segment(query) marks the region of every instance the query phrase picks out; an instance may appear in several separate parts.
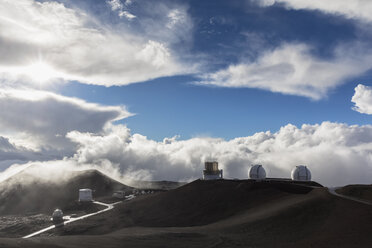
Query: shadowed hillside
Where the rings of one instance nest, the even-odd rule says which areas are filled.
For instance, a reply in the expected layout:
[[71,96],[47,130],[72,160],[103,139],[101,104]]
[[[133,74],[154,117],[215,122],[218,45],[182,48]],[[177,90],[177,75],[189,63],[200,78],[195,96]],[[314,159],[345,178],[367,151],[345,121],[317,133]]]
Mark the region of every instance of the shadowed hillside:
[[[369,234],[372,221],[372,208],[367,205],[340,198],[329,194],[326,188],[320,187],[314,187],[317,183],[301,184],[291,181],[256,182],[249,180],[230,180],[202,181],[198,180],[179,188],[166,192],[136,198],[132,201],[118,205],[115,209],[102,215],[93,217],[59,230],[53,235],[79,235],[52,238],[46,241],[51,245],[54,239],[60,241],[69,247],[85,237],[93,238],[90,244],[97,242],[113,247],[118,247],[125,245],[133,247],[287,247],[372,247],[372,238]],[[84,236],[86,234],[98,236]]]
[[372,202],[372,185],[347,185],[347,186],[337,189],[336,192],[340,194],[357,198],[364,200],[367,200]]
[[175,189],[188,183],[184,182],[180,182],[166,181],[132,181],[130,185],[138,189],[142,189],[163,190],[168,190]]
[[96,170],[77,171],[71,172],[69,176],[63,180],[57,181],[39,181],[37,177],[33,178],[34,175],[27,173],[27,169],[0,183],[0,215],[11,214],[50,213],[57,207],[62,209],[71,204],[78,199],[78,190],[81,188],[90,188],[94,191],[93,196],[96,198],[109,195],[110,196],[114,190],[131,190],[132,188],[110,178]]
[[301,182],[271,179],[265,181],[243,180],[220,180],[206,181],[198,180],[173,190],[138,196],[132,200],[117,204],[113,210],[53,230],[38,237],[27,240],[9,239],[0,239],[1,247],[87,247],[205,247],[325,247],[372,247],[372,238],[369,234],[372,221],[372,210],[371,206],[338,197],[330,194],[327,189],[314,182]]
[[[89,234],[107,233],[123,227],[135,226],[158,227],[175,227],[198,226],[209,224],[231,217],[249,210],[253,210],[297,199],[301,200],[307,198],[307,194],[313,190],[313,186],[303,185],[284,182],[258,182],[251,180],[216,180],[208,181],[198,180],[174,190],[169,191],[146,196],[139,197],[129,202],[117,206],[114,210],[86,221],[89,226]],[[80,228],[80,224],[76,223],[61,230],[62,234],[68,234],[85,233],[84,226]],[[99,226],[95,223],[101,223]]]

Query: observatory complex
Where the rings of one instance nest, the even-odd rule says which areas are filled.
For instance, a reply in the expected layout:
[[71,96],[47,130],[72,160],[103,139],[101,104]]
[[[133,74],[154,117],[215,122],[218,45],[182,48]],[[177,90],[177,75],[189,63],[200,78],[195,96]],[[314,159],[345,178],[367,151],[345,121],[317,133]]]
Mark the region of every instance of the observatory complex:
[[[276,181],[280,180],[281,181],[286,181],[290,180],[295,181],[311,181],[311,173],[309,169],[304,165],[299,165],[294,168],[291,172],[291,178],[266,178],[266,171],[261,164],[252,165],[249,169],[248,174],[249,179],[255,180]],[[205,163],[205,168],[203,171],[203,180],[210,180],[223,179],[223,170],[218,168],[218,162],[216,161],[211,162],[210,160]]]
[[222,179],[223,177],[223,172],[222,168],[220,171],[218,168],[218,162],[214,161],[212,162],[205,162],[205,168],[203,171],[203,179],[206,180],[211,180]]

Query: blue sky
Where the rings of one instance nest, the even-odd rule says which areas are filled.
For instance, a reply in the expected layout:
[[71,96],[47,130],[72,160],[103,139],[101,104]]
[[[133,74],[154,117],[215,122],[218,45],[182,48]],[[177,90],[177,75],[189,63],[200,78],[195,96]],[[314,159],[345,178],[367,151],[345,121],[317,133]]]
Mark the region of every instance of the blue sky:
[[250,164],[263,164],[270,177],[287,177],[294,166],[304,164],[311,168],[314,179],[326,185],[337,185],[351,183],[371,183],[372,173],[372,30],[372,2],[360,0],[351,1],[333,0],[234,0],[230,1],[164,0],[18,0],[0,2],[0,172],[0,180],[6,175],[30,165],[35,165],[74,169],[89,168],[99,169],[120,180],[192,180],[199,177],[205,160],[218,160],[227,178],[246,178]]
[[[263,7],[255,2],[245,1],[170,1],[164,3],[175,6],[179,4],[186,6],[188,14],[193,23],[193,29],[188,35],[188,41],[182,40],[172,44],[175,50],[184,50],[180,56],[187,56],[186,60],[201,64],[198,73],[156,78],[136,84],[108,87],[80,84],[75,81],[64,85],[57,90],[64,95],[72,96],[107,105],[126,105],[129,111],[136,115],[122,121],[132,130],[156,140],[179,135],[182,140],[202,135],[229,139],[253,134],[260,131],[276,131],[286,124],[291,123],[298,126],[329,121],[353,124],[368,124],[372,118],[353,111],[351,98],[358,83],[369,85],[371,73],[366,73],[340,80],[339,85],[331,89],[325,96],[316,100],[301,96],[291,95],[245,87],[231,88],[195,85],[200,75],[222,69],[245,60],[255,60],[263,52],[276,47],[283,43],[303,43],[311,45],[313,55],[327,60],[333,57],[332,51],[337,44],[357,42],[367,35],[362,32],[357,21],[319,11],[289,9],[279,3],[272,6]],[[129,21],[114,14],[105,1],[81,1],[72,3],[100,17],[105,24],[114,26],[127,25],[135,29],[139,26],[141,15],[149,16],[149,13],[140,8],[147,5],[146,1],[134,1],[128,8],[137,18]]]
[[[134,115],[119,122],[128,126],[133,132],[140,133],[156,140],[161,140],[165,137],[171,137],[178,134],[182,140],[197,136],[203,136],[222,137],[228,139],[251,135],[257,132],[270,130],[275,132],[288,123],[296,125],[320,123],[324,121],[329,121],[363,125],[371,123],[371,116],[352,111],[353,104],[350,100],[353,95],[356,84],[351,82],[340,87],[333,92],[325,99],[316,101],[302,97],[285,95],[257,89],[230,89],[214,87],[203,87],[192,85],[194,78],[186,76],[163,78],[144,83],[118,87],[95,86],[73,83],[66,85],[61,89],[61,93],[68,96],[72,96],[107,105],[125,105]],[[369,79],[361,78],[359,82]]]

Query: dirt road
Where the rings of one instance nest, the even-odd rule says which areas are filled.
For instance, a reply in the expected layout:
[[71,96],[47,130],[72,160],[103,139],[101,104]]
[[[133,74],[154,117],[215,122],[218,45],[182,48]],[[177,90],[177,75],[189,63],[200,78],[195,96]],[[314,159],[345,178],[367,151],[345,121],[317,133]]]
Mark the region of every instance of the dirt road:
[[57,227],[63,226],[73,222],[88,218],[89,217],[100,214],[107,211],[112,210],[116,204],[123,202],[121,201],[110,204],[105,203],[97,201],[93,201],[94,205],[95,204],[101,205],[106,207],[105,209],[92,213],[84,215],[79,217],[73,218],[71,218],[67,220],[62,223],[54,225],[48,227],[38,231],[25,236],[22,238],[30,238],[38,235],[53,229]]

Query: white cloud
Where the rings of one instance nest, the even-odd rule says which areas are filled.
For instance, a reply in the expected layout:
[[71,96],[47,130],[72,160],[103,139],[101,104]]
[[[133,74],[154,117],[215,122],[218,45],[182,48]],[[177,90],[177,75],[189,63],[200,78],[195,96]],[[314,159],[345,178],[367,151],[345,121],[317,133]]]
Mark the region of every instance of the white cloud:
[[328,1],[320,0],[310,0],[312,1],[304,0],[264,0],[262,6],[267,6],[272,5],[276,3],[283,3],[286,7],[294,9],[303,9],[318,10],[326,13],[338,15],[342,15],[348,18],[360,19],[368,22],[372,21],[372,15],[371,17],[372,7],[372,2],[369,0],[354,0],[350,1],[336,0],[326,0]]
[[269,177],[289,178],[291,169],[295,166],[301,164],[307,165],[312,171],[313,179],[327,186],[336,186],[355,183],[371,183],[372,173],[372,125],[361,126],[327,122],[314,125],[304,125],[299,128],[289,124],[281,128],[278,132],[272,133],[268,131],[257,133],[251,136],[226,140],[215,138],[198,137],[187,140],[179,140],[175,137],[159,142],[147,138],[139,134],[131,134],[129,129],[121,125],[107,125],[101,134],[87,133],[75,131],[68,133],[67,137],[78,145],[78,150],[73,157],[44,162],[31,162],[27,164],[13,166],[4,172],[0,174],[0,181],[6,178],[22,169],[32,165],[36,174],[41,171],[46,175],[44,180],[50,180],[57,169],[61,174],[71,170],[98,169],[114,178],[129,183],[131,179],[156,180],[193,180],[201,177],[204,161],[210,159],[217,159],[227,178],[247,178],[248,169],[251,164],[259,163],[264,165]]
[[108,3],[111,7],[112,11],[121,10],[123,7],[123,5],[120,0],[109,0],[111,1],[107,1],[107,5]]
[[[54,2],[39,2],[32,0],[21,0],[17,1],[0,1],[0,75],[2,79],[19,78],[28,79],[22,81],[47,81],[54,78],[60,78],[66,80],[76,80],[84,83],[104,85],[123,85],[143,81],[163,76],[167,76],[189,72],[179,62],[176,55],[169,48],[169,42],[151,39],[147,33],[139,33],[121,25],[119,30],[114,31],[106,26],[100,25],[99,21],[80,10],[69,8],[60,3]],[[149,61],[146,55],[149,50],[151,46],[150,56],[157,55],[162,58],[155,57],[157,62]],[[157,33],[159,29],[165,29],[163,24],[154,25],[151,33]],[[114,9],[120,7],[119,1],[111,1]],[[152,20],[156,24],[156,18]]]
[[372,87],[360,84],[355,88],[355,92],[351,100],[355,105],[353,108],[355,111],[366,114],[372,114]]
[[[192,30],[193,32],[193,22],[188,12],[188,6],[184,5],[166,4],[160,1],[152,1],[145,3],[147,4],[143,6],[143,10],[147,13],[139,19],[139,23],[144,33],[153,39],[159,41],[163,43],[169,43],[176,46],[177,52],[185,48],[186,44],[192,43],[193,37]],[[177,46],[178,42],[182,44],[182,46]]]
[[136,58],[150,64],[156,68],[160,68],[166,63],[167,59],[170,55],[169,52],[165,46],[160,43],[155,42],[153,41],[149,41],[140,52],[136,54]]
[[103,127],[112,121],[124,118],[131,114],[122,107],[114,106],[104,106],[86,102],[77,98],[66,97],[52,93],[43,91],[27,90],[0,89],[0,134],[8,138],[14,145],[24,147],[35,151],[56,150],[62,152],[55,152],[60,156],[66,155],[61,151],[68,150],[70,155],[74,150],[74,146],[64,136],[69,132],[75,130],[86,132],[98,133],[103,130]]
[[251,136],[226,140],[214,138],[195,138],[187,140],[176,140],[176,137],[162,142],[151,140],[139,134],[131,135],[129,129],[123,126],[110,126],[105,129],[105,133],[99,135],[77,132],[70,132],[67,136],[80,147],[72,160],[77,164],[99,164],[105,161],[106,165],[110,164],[114,167],[119,169],[126,178],[132,177],[159,180],[188,180],[200,178],[204,161],[211,158],[217,159],[224,170],[224,175],[229,178],[247,178],[248,169],[251,164],[260,163],[264,165],[270,177],[290,177],[290,172],[293,167],[300,164],[305,164],[311,169],[314,180],[326,185],[340,185],[354,183],[371,183],[372,173],[372,126],[349,126],[345,124],[325,122],[315,125],[304,125],[298,128],[290,124],[283,127],[276,133],[264,132],[257,133]]
[[126,0],[124,4],[127,6],[131,5],[133,2],[133,0]]
[[62,157],[58,154],[52,154],[51,152],[47,152],[43,153],[32,150],[22,146],[18,146],[13,143],[7,137],[0,136],[0,171],[8,167],[12,164],[17,163],[23,162],[24,163],[30,161],[37,161],[48,160],[57,158],[59,159]]
[[311,47],[305,44],[297,43],[285,43],[273,50],[264,52],[256,61],[245,62],[235,65],[231,65],[227,68],[204,76],[199,84],[220,86],[221,87],[243,87],[264,89],[285,94],[298,95],[308,97],[317,100],[326,96],[328,90],[333,88],[343,83],[347,79],[365,72],[372,67],[367,61],[372,61],[372,56],[367,49],[362,53],[357,47],[346,49],[347,45],[335,49],[333,58],[327,60],[317,57],[311,53]]
[[254,0],[254,2],[263,7],[265,7],[270,6],[275,4],[276,0]]
[[136,18],[136,16],[127,11],[124,6],[128,6],[131,4],[131,1],[126,1],[124,5],[123,6],[122,2],[119,0],[111,0],[106,3],[109,4],[111,8],[112,11],[117,11],[120,18],[121,17],[125,17],[129,20]]
[[136,16],[127,11],[123,10],[121,11],[120,11],[118,15],[120,16],[118,17],[125,17],[129,20],[131,20],[135,18],[136,18]]
[[166,26],[171,29],[176,28],[177,25],[182,24],[186,22],[187,16],[185,12],[178,9],[172,9],[168,14],[169,21]]

